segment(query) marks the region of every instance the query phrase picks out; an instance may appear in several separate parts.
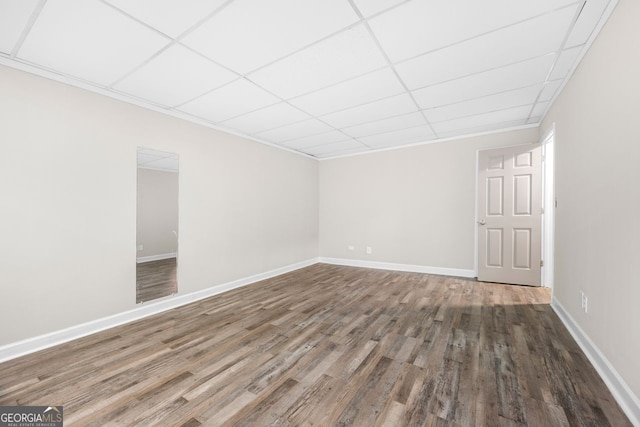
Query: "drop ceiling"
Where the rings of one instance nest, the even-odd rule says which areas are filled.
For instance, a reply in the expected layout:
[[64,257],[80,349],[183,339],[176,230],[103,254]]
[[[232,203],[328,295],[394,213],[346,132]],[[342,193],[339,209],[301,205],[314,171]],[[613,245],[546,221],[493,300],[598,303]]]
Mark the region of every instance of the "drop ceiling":
[[50,76],[64,76],[67,82],[260,141],[319,158],[327,158],[499,130],[538,125],[542,118],[603,24],[617,0],[247,0],[0,0],[0,61],[4,64]]

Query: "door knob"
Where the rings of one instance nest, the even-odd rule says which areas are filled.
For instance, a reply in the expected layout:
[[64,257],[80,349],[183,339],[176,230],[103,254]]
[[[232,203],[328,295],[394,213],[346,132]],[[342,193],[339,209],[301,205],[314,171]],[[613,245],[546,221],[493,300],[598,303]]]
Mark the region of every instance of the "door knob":
[[486,223],[486,222],[483,218],[482,220],[478,220],[477,223],[480,225],[485,225]]

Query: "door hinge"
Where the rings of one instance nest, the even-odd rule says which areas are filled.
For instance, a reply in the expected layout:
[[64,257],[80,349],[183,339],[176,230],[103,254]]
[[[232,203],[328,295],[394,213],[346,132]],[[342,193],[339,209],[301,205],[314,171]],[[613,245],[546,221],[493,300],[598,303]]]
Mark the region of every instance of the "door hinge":
[[540,262],[540,267],[543,267],[544,265],[544,263],[542,259]]
[[545,209],[543,208],[541,208],[541,214],[544,214],[545,213]]

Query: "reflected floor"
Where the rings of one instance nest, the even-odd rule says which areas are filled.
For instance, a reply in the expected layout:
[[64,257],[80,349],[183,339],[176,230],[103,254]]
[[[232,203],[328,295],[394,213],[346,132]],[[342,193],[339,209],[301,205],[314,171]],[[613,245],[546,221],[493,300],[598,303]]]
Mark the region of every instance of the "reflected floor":
[[138,263],[136,269],[137,282],[136,293],[136,303],[147,301],[174,294],[177,292],[177,262],[176,258],[170,258],[168,259]]

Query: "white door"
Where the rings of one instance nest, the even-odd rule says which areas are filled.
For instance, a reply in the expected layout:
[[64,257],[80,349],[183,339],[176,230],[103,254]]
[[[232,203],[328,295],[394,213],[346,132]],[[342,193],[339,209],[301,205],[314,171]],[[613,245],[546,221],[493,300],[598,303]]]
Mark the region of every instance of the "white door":
[[542,204],[541,157],[540,145],[536,144],[480,151],[478,159],[478,210],[477,214],[478,232],[478,280],[483,281],[540,286],[541,282],[541,226]]

